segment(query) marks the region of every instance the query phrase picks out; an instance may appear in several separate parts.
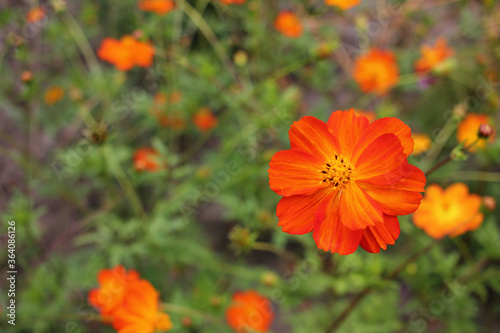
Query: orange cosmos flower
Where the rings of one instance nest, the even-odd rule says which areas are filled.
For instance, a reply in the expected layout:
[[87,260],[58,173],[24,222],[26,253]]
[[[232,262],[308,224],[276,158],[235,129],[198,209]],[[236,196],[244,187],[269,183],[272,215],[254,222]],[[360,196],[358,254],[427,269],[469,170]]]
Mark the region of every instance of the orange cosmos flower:
[[474,146],[470,147],[468,151],[474,152],[479,149],[483,149],[486,147],[487,141],[491,142],[494,141],[495,136],[491,135],[488,140],[479,139],[478,134],[481,124],[490,124],[490,122],[487,115],[481,114],[469,113],[462,122],[458,125],[457,134],[457,140],[464,143],[466,147],[470,145],[475,142]]
[[454,53],[453,49],[447,47],[447,43],[445,39],[441,37],[435,43],[434,47],[427,45],[423,45],[420,50],[422,55],[415,63],[415,71],[422,74],[435,68],[441,63],[445,60],[451,57]]
[[40,21],[45,17],[46,13],[44,9],[40,6],[32,9],[27,13],[26,18],[27,22],[32,23],[34,23]]
[[211,110],[205,107],[203,107],[195,114],[193,118],[193,122],[196,126],[201,132],[205,132],[208,131],[216,126],[218,122],[217,118],[212,114]]
[[113,315],[113,319],[112,323],[114,328],[120,333],[153,333],[157,331],[165,331],[170,330],[173,326],[169,316],[165,313],[161,312],[159,306],[159,295],[150,282],[143,279],[130,283],[120,306]]
[[136,170],[140,172],[143,171],[155,172],[159,170],[162,166],[166,165],[161,161],[161,156],[159,152],[152,148],[141,148],[136,150],[133,158],[134,162],[134,166]]
[[426,190],[426,194],[422,201],[420,208],[413,214],[413,219],[416,226],[424,230],[430,236],[434,238],[439,239],[445,236],[455,237],[469,231],[474,230],[480,226],[483,220],[483,214],[479,211],[481,204],[481,197],[475,194],[470,194],[467,185],[460,183],[455,183],[444,190],[437,184],[430,185]]
[[49,105],[49,106],[53,105],[59,101],[64,97],[64,91],[62,87],[58,86],[54,86],[49,88],[48,88],[45,93],[44,98],[45,104]]
[[324,0],[325,4],[331,6],[336,6],[344,10],[346,10],[356,6],[359,5],[360,1],[361,0]]
[[98,281],[100,285],[100,288],[92,290],[89,294],[88,299],[89,303],[98,309],[103,316],[111,316],[121,304],[130,284],[139,280],[139,274],[133,270],[127,271],[123,266],[119,265],[111,269],[102,269],[98,274]]
[[397,118],[382,118],[370,124],[366,117],[355,115],[352,108],[350,111],[337,111],[333,112],[327,124],[313,117],[305,117],[292,125],[289,134],[291,149],[276,153],[271,160],[269,172],[271,189],[283,197],[278,204],[277,209],[279,224],[284,232],[301,235],[313,231],[313,237],[320,249],[343,255],[352,253],[360,246],[368,252],[377,253],[381,248],[386,249],[387,244],[394,244],[400,232],[397,216],[409,214],[418,209],[426,181],[423,171],[407,163],[407,158],[414,148],[410,128]]
[[164,15],[172,11],[176,7],[176,3],[174,1],[170,0],[140,0],[138,3],[138,8],[143,11],[146,11],[153,12],[159,15]]
[[299,19],[295,14],[290,11],[281,11],[275,20],[274,25],[275,29],[282,33],[285,37],[297,38],[301,36],[303,31],[302,25]]
[[236,292],[232,297],[232,304],[226,311],[226,319],[230,327],[234,328],[238,332],[268,332],[269,329],[274,319],[274,315],[271,303],[267,298],[252,290],[242,292]]
[[367,54],[358,57],[355,62],[353,76],[362,91],[366,93],[373,92],[379,94],[384,94],[399,81],[399,72],[394,54],[390,51],[386,51],[374,48],[370,50]]
[[240,5],[245,3],[247,1],[245,0],[217,0],[225,4],[229,5],[233,4],[236,5]]
[[151,66],[152,64],[154,53],[154,47],[148,43],[137,41],[133,36],[125,36],[118,40],[111,38],[105,38],[102,42],[100,47],[97,52],[99,58],[112,64],[119,70],[124,71],[129,70],[135,66],[146,68]]
[[427,151],[430,147],[432,142],[428,135],[426,134],[418,134],[416,133],[411,135],[414,141],[414,149],[411,155],[419,155]]

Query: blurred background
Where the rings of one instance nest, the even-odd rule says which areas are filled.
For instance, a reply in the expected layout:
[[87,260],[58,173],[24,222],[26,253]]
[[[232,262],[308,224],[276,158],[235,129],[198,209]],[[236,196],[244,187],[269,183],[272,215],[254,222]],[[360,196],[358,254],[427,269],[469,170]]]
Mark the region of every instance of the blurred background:
[[[365,1],[332,5],[319,0],[274,1],[175,0],[170,7],[148,7],[136,0],[66,1],[5,1],[0,4],[0,224],[0,299],[2,332],[114,332],[113,327],[102,322],[87,299],[89,291],[98,286],[97,272],[120,264],[135,270],[158,290],[162,302],[173,323],[172,332],[233,332],[223,317],[235,291],[253,289],[269,298],[275,311],[271,332],[324,332],[362,289],[373,288],[338,328],[338,332],[496,332],[500,330],[500,227],[495,202],[500,199],[500,145],[495,137],[471,153],[456,148],[463,139],[457,137],[457,127],[471,114],[482,114],[496,131],[499,115],[500,71],[500,4],[494,0]],[[281,232],[275,210],[280,197],[269,188],[268,163],[275,152],[289,148],[288,129],[292,123],[309,114],[326,122],[332,111],[354,109],[374,120],[387,116],[401,119],[422,137],[409,161],[424,171],[451,155],[454,160],[430,175],[426,184],[466,183],[470,192],[488,198],[481,208],[485,218],[479,229],[454,238],[446,237],[406,266],[392,279],[382,278],[435,240],[412,223],[411,216],[400,216],[401,234],[395,245],[376,255],[360,250],[351,255],[328,254],[318,249],[311,235],[292,235]],[[395,81],[380,90],[365,88],[358,60],[376,48],[389,53],[397,72],[389,75],[383,64],[369,64],[384,82]],[[16,221],[16,326],[7,324],[8,221]]]

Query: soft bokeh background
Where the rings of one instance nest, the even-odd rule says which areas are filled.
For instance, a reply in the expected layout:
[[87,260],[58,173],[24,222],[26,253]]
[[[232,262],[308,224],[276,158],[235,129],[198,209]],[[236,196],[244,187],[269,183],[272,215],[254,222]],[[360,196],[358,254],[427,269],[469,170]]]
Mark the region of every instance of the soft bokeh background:
[[[487,211],[481,228],[454,239],[446,238],[390,281],[381,278],[433,240],[404,216],[400,217],[401,235],[396,244],[376,255],[359,250],[350,256],[328,255],[317,249],[311,235],[294,236],[281,232],[274,213],[279,197],[269,189],[267,169],[274,152],[289,148],[287,132],[291,123],[308,114],[326,121],[332,111],[352,108],[373,111],[377,117],[398,116],[416,132],[427,134],[434,142],[433,149],[409,160],[425,171],[448,155],[458,143],[454,132],[463,112],[485,113],[499,120],[500,58],[500,6],[497,1],[365,1],[359,6],[344,12],[315,0],[289,1],[249,0],[241,6],[225,5],[215,0],[177,1],[178,8],[163,16],[138,10],[136,1],[7,1],[0,3],[0,207],[1,211],[0,252],[0,305],[6,306],[7,220],[17,221],[17,326],[7,325],[4,310],[0,321],[2,332],[113,332],[112,328],[96,321],[96,312],[87,302],[88,291],[97,285],[96,273],[119,263],[136,270],[159,290],[164,303],[180,305],[204,312],[168,311],[174,323],[173,332],[232,332],[224,323],[224,312],[234,290],[255,289],[272,300],[277,313],[272,332],[324,332],[357,292],[370,285],[375,289],[355,309],[340,328],[340,332],[495,332],[500,330],[500,229],[497,211]],[[497,140],[465,161],[453,161],[429,177],[427,183],[451,184],[460,180],[468,185],[471,192],[500,199],[500,145]],[[383,96],[362,93],[352,78],[354,59],[374,46],[395,52],[401,75],[398,85]],[[103,38],[134,34],[152,42],[156,50],[153,66],[122,72],[95,56]],[[453,59],[428,82],[415,75],[413,66],[423,44],[432,44],[442,36],[455,51]],[[305,29],[300,38],[286,38],[272,27],[278,11],[294,10]],[[145,146],[159,151],[162,168],[154,173],[134,169],[134,153]],[[200,132],[191,119],[202,108],[209,108],[218,120],[214,128]],[[33,24],[26,21],[26,12],[40,4],[48,10],[45,18]],[[55,86],[63,90],[63,98],[51,104],[45,100],[46,92]],[[178,120],[163,123],[154,115],[157,108]],[[168,97],[159,104],[158,94]]]

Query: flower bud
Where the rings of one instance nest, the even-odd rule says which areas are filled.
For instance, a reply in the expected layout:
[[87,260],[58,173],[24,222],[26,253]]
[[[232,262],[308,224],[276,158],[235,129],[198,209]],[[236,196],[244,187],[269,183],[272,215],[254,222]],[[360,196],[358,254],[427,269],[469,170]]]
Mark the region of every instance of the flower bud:
[[484,196],[483,199],[483,204],[486,209],[490,211],[491,211],[495,210],[496,206],[496,202],[494,198],[490,196]]
[[491,125],[487,124],[481,124],[478,131],[478,137],[484,139],[488,139],[493,133],[493,129]]

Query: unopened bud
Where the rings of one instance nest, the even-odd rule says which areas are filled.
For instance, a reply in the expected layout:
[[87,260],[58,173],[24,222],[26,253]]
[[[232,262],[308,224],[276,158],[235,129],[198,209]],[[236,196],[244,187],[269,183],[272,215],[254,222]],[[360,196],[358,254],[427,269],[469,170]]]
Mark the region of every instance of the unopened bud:
[[189,317],[186,316],[181,319],[182,326],[186,328],[190,328],[192,325],[192,319]]
[[494,198],[490,196],[486,196],[484,197],[483,198],[483,204],[486,209],[490,211],[491,211],[495,210],[496,206],[496,202]]
[[492,134],[493,136],[493,129],[491,125],[487,124],[481,124],[478,131],[478,137],[484,139],[488,139]]
[[33,73],[31,71],[25,70],[27,71],[23,71],[21,75],[21,80],[26,83],[31,81],[33,77]]

